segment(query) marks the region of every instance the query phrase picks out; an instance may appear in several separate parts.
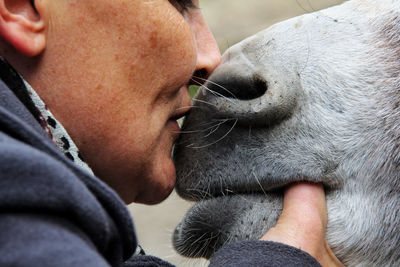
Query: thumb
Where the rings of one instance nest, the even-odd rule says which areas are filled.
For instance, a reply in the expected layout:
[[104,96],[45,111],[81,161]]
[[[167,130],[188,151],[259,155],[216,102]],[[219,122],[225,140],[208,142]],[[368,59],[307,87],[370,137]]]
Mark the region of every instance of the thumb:
[[278,242],[293,246],[307,252],[314,257],[324,266],[341,266],[341,264],[334,255],[326,243],[325,238],[327,219],[327,214],[325,194],[323,186],[319,184],[303,183],[288,185],[284,195],[283,208],[282,213],[275,226],[264,235],[260,240],[265,240]]

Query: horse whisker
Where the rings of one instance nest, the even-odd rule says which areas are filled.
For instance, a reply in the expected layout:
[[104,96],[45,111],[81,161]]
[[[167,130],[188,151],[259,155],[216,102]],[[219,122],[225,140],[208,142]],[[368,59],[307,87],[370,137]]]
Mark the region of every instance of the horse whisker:
[[[199,85],[202,85],[202,89],[203,88],[208,91],[214,95],[218,97],[221,97],[234,104],[235,104],[231,99],[223,95],[222,94],[212,90],[198,82],[194,80],[193,81]],[[195,102],[198,99],[194,99]]]
[[198,102],[210,105],[216,107],[218,107],[214,104],[210,103],[209,102],[197,99],[194,99],[193,102]]
[[206,145],[196,147],[192,147],[190,148],[198,149],[207,147],[215,144],[222,140],[233,130],[236,125],[238,121],[238,119],[235,119],[235,121],[233,125],[227,133],[223,136],[214,142],[211,143]]
[[226,121],[223,121],[213,127],[216,127],[208,133],[208,134],[203,137],[204,138],[206,138],[218,130],[221,125],[227,121],[229,120],[224,120]]
[[194,78],[199,79],[206,82],[210,83],[217,86],[222,89],[228,93],[232,96],[233,96],[233,98],[237,99],[237,97],[229,90],[225,87],[219,84],[207,79],[202,78],[197,76],[193,76]]

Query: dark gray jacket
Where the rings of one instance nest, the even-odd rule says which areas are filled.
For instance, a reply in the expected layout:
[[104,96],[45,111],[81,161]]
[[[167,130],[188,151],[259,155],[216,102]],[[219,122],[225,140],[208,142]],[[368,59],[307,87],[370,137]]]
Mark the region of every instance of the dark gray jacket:
[[[59,151],[37,121],[37,113],[18,74],[6,63],[0,59],[0,224],[0,266],[36,266],[41,267],[94,266],[172,266],[156,257],[139,255],[132,257],[138,244],[130,215],[123,202],[110,188],[98,179],[78,167]],[[229,245],[218,252],[211,262],[211,266],[319,266],[315,259],[300,250],[280,244],[269,242],[253,241]]]

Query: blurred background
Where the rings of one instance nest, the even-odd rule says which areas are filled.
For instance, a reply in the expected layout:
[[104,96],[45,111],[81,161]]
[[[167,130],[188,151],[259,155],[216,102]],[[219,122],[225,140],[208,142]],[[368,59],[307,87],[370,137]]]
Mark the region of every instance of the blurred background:
[[[200,6],[212,32],[213,32],[222,53],[230,46],[251,35],[277,22],[306,13],[317,11],[324,8],[342,3],[345,0],[200,0]],[[201,266],[207,266],[207,261],[190,259],[179,256],[174,250],[171,242],[174,229],[181,220],[187,210],[191,207],[192,203],[182,200],[174,192],[169,198],[159,205],[153,206],[149,206],[134,204],[130,205],[129,208],[133,216],[140,244],[148,254],[154,255],[164,259],[180,267]]]

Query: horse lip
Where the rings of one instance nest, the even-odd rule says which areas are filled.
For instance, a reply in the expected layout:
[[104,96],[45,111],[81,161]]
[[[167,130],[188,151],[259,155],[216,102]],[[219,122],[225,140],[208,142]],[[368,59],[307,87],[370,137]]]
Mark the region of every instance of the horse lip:
[[[191,257],[196,258],[203,257],[208,259],[212,257],[214,253],[226,243],[258,238],[265,231],[259,228],[257,232],[251,231],[244,231],[240,234],[232,234],[231,230],[238,229],[236,224],[232,224],[231,217],[238,218],[244,215],[241,219],[248,218],[245,214],[249,212],[256,212],[259,214],[258,209],[265,210],[272,205],[276,204],[273,214],[265,215],[271,217],[273,221],[278,216],[280,207],[278,203],[281,203],[282,196],[282,192],[276,192],[269,195],[260,194],[248,195],[242,194],[222,197],[200,201],[193,205],[191,209],[187,211],[184,217],[176,227],[173,236],[173,244],[178,253],[187,257]],[[220,209],[219,216],[213,217],[211,211]],[[265,220],[259,220],[259,225],[265,224]],[[207,246],[210,249],[203,249]]]
[[[183,189],[185,190],[179,189],[177,190],[178,194],[183,198],[190,201],[200,202],[206,200],[213,199],[221,197],[229,197],[237,195],[258,195],[263,194],[265,195],[269,193],[274,193],[283,191],[284,189],[289,183],[284,184],[266,189],[262,188],[259,184],[257,189],[247,190],[234,190],[227,188],[220,190],[216,190],[212,192],[208,192],[207,194],[202,194],[200,190],[191,190]],[[241,187],[244,188],[246,187]]]

